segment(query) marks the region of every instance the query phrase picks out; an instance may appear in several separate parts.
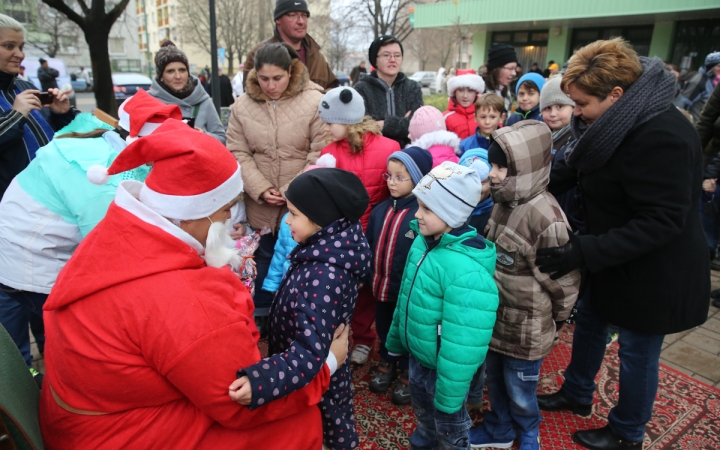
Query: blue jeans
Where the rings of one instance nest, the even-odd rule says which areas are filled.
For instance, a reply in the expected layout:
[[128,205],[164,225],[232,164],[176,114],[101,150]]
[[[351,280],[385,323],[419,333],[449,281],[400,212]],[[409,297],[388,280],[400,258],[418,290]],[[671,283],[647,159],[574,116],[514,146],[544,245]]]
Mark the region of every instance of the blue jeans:
[[274,253],[274,247],[277,240],[277,234],[268,233],[260,238],[259,245],[254,255],[254,259],[257,271],[257,276],[255,282],[255,293],[253,298],[255,309],[254,316],[268,316],[271,305],[274,297],[272,293],[262,289],[264,281],[269,271],[270,264]]
[[[47,294],[43,294],[17,290],[0,284],[0,321],[11,337],[20,351],[28,367],[31,367],[33,360],[30,349],[30,341],[28,325],[32,315],[33,322],[42,321],[42,308],[48,296]],[[41,348],[44,341],[44,335],[36,336],[36,340]],[[38,326],[33,326],[33,332],[43,329]]]
[[435,387],[437,378],[436,370],[424,368],[411,355],[409,361],[409,379],[413,409],[418,423],[417,427],[410,437],[411,449],[416,450],[470,450],[470,443],[468,434],[472,423],[466,409],[466,399],[459,411],[449,414],[436,410],[434,406]]
[[[664,335],[653,335],[635,332],[618,326],[620,367],[618,404],[609,412],[608,420],[611,429],[622,438],[635,442],[643,441],[646,423],[651,419],[653,406],[658,384],[659,358]],[[598,315],[588,301],[582,300],[578,305],[578,312],[576,316],[576,327],[574,332],[571,361],[566,370],[564,383],[562,387],[564,394],[582,404],[591,404],[596,387],[594,380],[600,368],[605,354],[609,323]]]
[[471,383],[467,402],[471,404],[481,404],[483,400],[483,394],[485,382],[486,374],[486,365],[487,361],[485,361],[479,368],[472,380]]
[[408,370],[408,355],[394,356],[389,355],[385,345],[386,341],[392,322],[394,313],[397,303],[396,301],[386,301],[388,302],[375,301],[375,307],[376,315],[375,319],[377,336],[379,337],[380,341],[378,352],[382,360],[392,364],[397,363],[400,370]]
[[[707,240],[711,255],[715,256],[720,239],[720,184],[719,184],[714,194],[703,192],[701,197],[700,212],[701,223]],[[705,212],[709,205],[705,203],[709,203],[715,206],[715,210],[718,211],[717,216],[713,218],[712,213],[708,214]]]
[[530,361],[515,358],[488,350],[486,361],[488,393],[491,409],[484,414],[484,424],[489,434],[496,440],[500,442],[506,442],[514,440],[516,436],[515,426],[523,434],[538,429],[541,419],[536,393],[542,360]]

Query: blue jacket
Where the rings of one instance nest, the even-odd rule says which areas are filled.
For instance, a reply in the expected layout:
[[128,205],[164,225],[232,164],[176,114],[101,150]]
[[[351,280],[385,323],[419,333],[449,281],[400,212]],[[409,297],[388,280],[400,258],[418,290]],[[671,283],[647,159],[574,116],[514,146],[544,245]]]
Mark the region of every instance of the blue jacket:
[[269,270],[263,284],[262,289],[269,292],[276,292],[284,276],[287,272],[290,266],[290,261],[287,257],[297,245],[291,235],[290,227],[284,222],[289,213],[286,213],[281,220],[278,236],[274,249],[274,253],[270,265]]
[[538,104],[528,112],[524,112],[518,108],[508,118],[504,126],[510,126],[520,121],[527,120],[532,120],[543,121],[541,112]]
[[[239,377],[247,374],[252,381],[252,409],[289,394],[307,385],[320,371],[328,355],[335,330],[341,323],[350,324],[358,293],[358,285],[360,280],[369,276],[371,269],[371,251],[359,222],[350,223],[341,218],[314,234],[303,244],[295,248],[289,256],[291,265],[277,292],[269,316],[268,358],[237,372]],[[350,366],[348,362],[337,370],[345,370]],[[338,381],[331,381],[331,386]]]
[[398,199],[391,197],[376,205],[371,212],[366,234],[367,239],[373,252],[372,290],[376,300],[383,302],[397,300],[408,253],[417,234],[410,227],[410,222],[415,219],[415,214],[419,208],[415,195],[409,197]]
[[458,156],[462,156],[465,152],[471,149],[478,148],[487,149],[490,143],[490,139],[484,136],[480,132],[479,126],[474,134],[462,140],[460,144]]

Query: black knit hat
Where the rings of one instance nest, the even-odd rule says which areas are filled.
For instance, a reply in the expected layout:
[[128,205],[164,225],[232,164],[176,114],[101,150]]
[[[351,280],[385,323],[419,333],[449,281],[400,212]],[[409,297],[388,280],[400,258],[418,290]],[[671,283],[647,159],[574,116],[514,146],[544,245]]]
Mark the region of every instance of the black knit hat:
[[165,40],[162,44],[155,57],[155,61],[157,78],[160,79],[167,65],[173,62],[179,62],[183,63],[189,72],[189,63],[186,54],[176,47],[174,43],[170,40]]
[[276,4],[274,12],[274,20],[277,20],[284,15],[291,12],[302,12],[307,13],[310,17],[310,12],[308,8],[306,0],[276,0]]
[[495,43],[490,47],[487,63],[487,70],[489,72],[498,67],[501,67],[509,63],[513,62],[517,63],[518,61],[514,47],[506,44],[499,44]]
[[377,57],[379,50],[382,46],[387,45],[388,40],[392,39],[399,45],[401,49],[401,53],[404,57],[404,50],[402,44],[399,39],[391,35],[383,35],[374,40],[371,44],[369,51],[369,62],[373,67],[377,67],[376,62]]
[[495,140],[488,146],[488,162],[491,164],[495,164],[501,167],[507,167],[507,157],[505,153],[499,144]]
[[354,174],[344,170],[333,168],[318,168],[299,175],[293,180],[285,193],[285,197],[301,212],[317,225],[324,227],[343,217],[352,222],[358,221],[369,205],[369,196],[360,179]]

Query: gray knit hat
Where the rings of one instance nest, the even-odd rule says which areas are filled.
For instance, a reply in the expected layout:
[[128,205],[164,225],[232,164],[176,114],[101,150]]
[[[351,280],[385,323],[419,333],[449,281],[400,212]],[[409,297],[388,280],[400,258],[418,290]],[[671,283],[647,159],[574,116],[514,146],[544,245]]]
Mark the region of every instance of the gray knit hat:
[[563,92],[560,85],[561,85],[562,77],[555,77],[546,82],[540,94],[540,111],[549,106],[557,104],[568,105],[575,107],[575,103]]
[[[472,167],[478,164],[486,165],[482,161],[476,161],[469,168],[452,162],[446,161],[431,170],[417,185],[412,191],[416,198],[424,203],[435,214],[452,228],[458,228],[466,222],[481,199],[482,181],[480,174]],[[487,171],[487,166],[482,169]]]
[[364,101],[358,92],[351,88],[347,87],[338,87],[327,92],[321,100],[318,109],[321,120],[328,124],[342,124],[351,125],[361,123],[365,115],[365,106]]
[[276,4],[274,12],[274,20],[277,20],[284,15],[291,12],[302,12],[307,13],[309,17],[310,13],[306,0],[276,0]]
[[155,57],[155,61],[157,78],[160,79],[167,65],[173,62],[179,62],[183,63],[189,72],[189,62],[186,54],[176,47],[174,43],[170,40],[166,40],[162,44]]

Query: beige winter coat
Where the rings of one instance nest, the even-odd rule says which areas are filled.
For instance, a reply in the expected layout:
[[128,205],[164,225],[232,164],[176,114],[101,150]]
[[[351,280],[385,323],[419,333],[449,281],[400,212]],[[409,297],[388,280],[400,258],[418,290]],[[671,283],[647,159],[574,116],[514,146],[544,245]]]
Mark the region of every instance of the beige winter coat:
[[227,135],[227,146],[235,156],[241,167],[245,193],[246,210],[250,226],[256,229],[268,226],[276,233],[282,217],[287,211],[286,207],[268,205],[261,197],[264,192],[272,188],[279,190],[283,195],[291,181],[318,158],[321,150],[328,142],[324,124],[318,114],[318,105],[323,96],[322,87],[310,81],[307,70],[299,59],[292,62],[290,81],[286,90],[279,100],[273,101],[261,91],[254,68],[248,75],[246,91],[232,106]]
[[552,350],[555,333],[555,321],[567,320],[577,299],[580,283],[580,272],[575,270],[557,280],[551,280],[549,274],[541,273],[535,263],[537,250],[541,248],[561,246],[569,242],[570,225],[555,198],[547,191],[552,153],[552,139],[550,129],[542,122],[527,120],[500,129],[492,134],[507,156],[508,175],[502,183],[491,188],[495,203],[486,230],[488,239],[496,244],[497,258],[495,277],[498,286],[500,302],[489,350],[520,359],[535,360],[543,358]]

